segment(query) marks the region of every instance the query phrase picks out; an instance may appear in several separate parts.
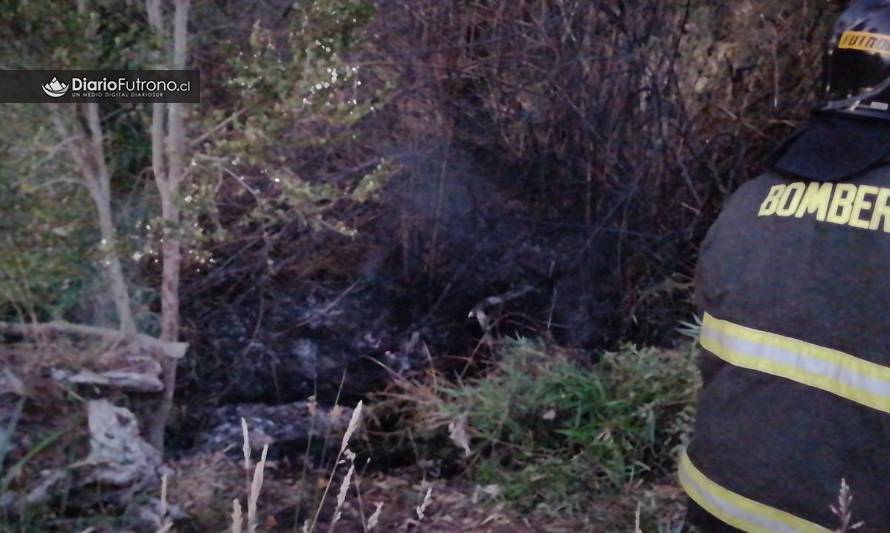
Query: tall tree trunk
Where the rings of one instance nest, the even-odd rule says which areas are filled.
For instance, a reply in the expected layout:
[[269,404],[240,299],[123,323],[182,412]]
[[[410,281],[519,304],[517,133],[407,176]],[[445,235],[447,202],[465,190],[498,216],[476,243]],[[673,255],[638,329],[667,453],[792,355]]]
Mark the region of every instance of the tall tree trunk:
[[96,208],[101,237],[101,247],[119,323],[118,327],[129,335],[135,335],[136,329],[132,313],[131,302],[116,245],[117,241],[116,230],[113,220],[111,205],[110,174],[105,160],[104,147],[104,139],[99,114],[99,107],[97,103],[87,103],[81,107],[90,131],[88,135],[81,126],[77,106],[74,112],[74,117],[66,120],[58,110],[51,110],[51,116],[56,130],[63,139],[75,139],[68,143],[68,150],[77,166],[84,184],[88,190]]
[[132,313],[131,303],[120,260],[117,250],[116,233],[112,218],[111,205],[110,174],[105,160],[103,136],[99,113],[99,104],[94,102],[85,104],[86,108],[87,121],[91,134],[92,151],[96,162],[96,180],[102,196],[101,201],[97,202],[97,206],[105,256],[111,276],[112,291],[120,321],[120,328],[135,335],[136,329]]
[[[179,290],[182,250],[179,234],[181,218],[176,200],[184,175],[184,151],[186,147],[183,108],[183,104],[171,103],[166,106],[154,103],[152,131],[153,167],[161,202],[164,229],[162,243],[163,267],[161,291],[162,307],[160,340],[168,342],[178,341],[180,321],[180,299]],[[164,392],[150,431],[150,438],[153,445],[163,452],[164,446],[164,431],[172,411],[175,391],[177,360],[169,358],[162,360]],[[173,46],[172,69],[185,69],[187,58],[187,31],[189,0],[176,0],[173,23]],[[163,24],[159,15],[153,15],[149,18],[160,25],[154,29],[163,35]],[[167,131],[165,136],[164,117],[165,106],[167,113]],[[149,9],[160,9],[148,2]]]

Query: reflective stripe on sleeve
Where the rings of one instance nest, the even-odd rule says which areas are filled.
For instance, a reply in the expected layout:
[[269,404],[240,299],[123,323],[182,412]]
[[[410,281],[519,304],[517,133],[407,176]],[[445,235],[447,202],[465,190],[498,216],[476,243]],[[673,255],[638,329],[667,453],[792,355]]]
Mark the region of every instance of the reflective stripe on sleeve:
[[791,338],[750,328],[715,318],[709,314],[705,314],[701,332],[701,346],[732,365],[770,374],[823,390],[884,412],[890,413],[890,367],[879,365],[842,352]]
[[681,458],[679,468],[679,478],[682,486],[691,499],[713,516],[734,527],[750,533],[830,533],[832,531],[814,523],[739,495],[710,480],[694,466],[685,451]]

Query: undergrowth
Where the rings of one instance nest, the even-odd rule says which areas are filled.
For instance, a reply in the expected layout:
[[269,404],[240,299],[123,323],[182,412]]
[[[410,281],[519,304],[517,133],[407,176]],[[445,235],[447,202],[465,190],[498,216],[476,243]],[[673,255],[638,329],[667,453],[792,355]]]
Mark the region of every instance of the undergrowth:
[[467,450],[467,473],[481,484],[497,484],[504,497],[518,509],[561,513],[582,511],[596,495],[613,495],[631,491],[642,482],[670,478],[678,452],[690,435],[696,392],[700,384],[692,346],[675,352],[625,345],[616,353],[605,353],[595,365],[576,361],[568,353],[539,341],[519,339],[505,342],[497,352],[497,361],[486,375],[463,383],[432,374],[422,382],[403,381],[394,397],[411,405],[400,407],[415,411],[405,419],[415,439],[425,437],[433,442],[447,431],[457,447]]
[[[484,493],[505,501],[522,515],[584,517],[593,523],[626,527],[637,511],[644,531],[672,531],[677,500],[673,474],[679,449],[686,444],[690,432],[694,400],[699,384],[692,345],[681,350],[642,349],[628,344],[616,352],[602,354],[594,364],[579,359],[576,354],[538,340],[516,339],[499,342],[492,365],[483,374],[464,380],[433,371],[414,381],[396,377],[397,389],[389,392],[389,399],[368,406],[376,417],[389,409],[398,414],[415,447],[417,464],[453,461]],[[258,528],[257,505],[262,478],[262,459],[255,472],[247,458],[244,469],[248,489],[241,491],[236,487],[238,475],[228,465],[214,475],[235,482],[212,492],[201,507],[185,506],[201,515],[226,504],[225,495],[250,495],[236,505],[231,523],[243,524],[248,531]],[[358,420],[356,412],[339,452],[351,456],[349,461],[334,460],[334,470],[349,469],[337,492],[332,516],[338,516],[353,479],[363,525],[377,522],[364,514],[352,452],[346,446]],[[19,523],[16,530],[51,529],[54,512],[37,508],[28,510],[27,524]],[[171,493],[174,501],[198,498],[195,490],[181,474],[172,477]],[[272,513],[296,495],[272,484],[266,496]],[[294,528],[314,529],[325,498],[320,498],[313,515],[293,516]],[[210,469],[231,463],[223,457],[207,458]],[[323,484],[326,492],[337,488],[333,472]],[[158,530],[172,523],[168,514],[159,514]],[[300,479],[301,494],[311,480]],[[387,439],[372,439],[371,448]],[[199,523],[210,517],[192,516]]]

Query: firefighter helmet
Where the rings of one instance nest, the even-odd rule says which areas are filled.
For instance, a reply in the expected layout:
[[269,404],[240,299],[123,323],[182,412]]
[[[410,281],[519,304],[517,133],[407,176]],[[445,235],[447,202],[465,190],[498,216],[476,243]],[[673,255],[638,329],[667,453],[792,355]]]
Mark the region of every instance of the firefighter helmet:
[[781,174],[819,181],[836,181],[846,179],[890,160],[890,0],[854,0],[841,15],[834,27],[825,58],[825,86],[824,101],[806,124],[789,138],[771,155],[768,165]]
[[840,16],[833,29],[825,61],[825,103],[822,110],[880,119],[890,120],[890,0],[859,0],[852,2]]

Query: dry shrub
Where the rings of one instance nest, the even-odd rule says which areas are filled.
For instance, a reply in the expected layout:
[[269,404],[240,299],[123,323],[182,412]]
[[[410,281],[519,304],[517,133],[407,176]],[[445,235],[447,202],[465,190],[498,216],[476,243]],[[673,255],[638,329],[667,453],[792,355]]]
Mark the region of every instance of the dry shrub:
[[[394,194],[403,196],[398,232],[403,257],[421,256],[427,272],[434,272],[441,261],[438,246],[442,199],[434,197],[420,214],[410,208],[412,191],[426,187],[445,195],[451,190],[449,168],[468,161],[476,177],[495,186],[487,198],[473,199],[473,210],[484,214],[505,208],[522,218],[542,218],[585,227],[590,235],[614,235],[617,242],[611,280],[623,292],[613,314],[622,334],[650,342],[672,325],[689,287],[681,276],[690,274],[698,244],[727,194],[760,170],[762,159],[811,107],[821,61],[820,52],[830,7],[814,0],[714,2],[645,0],[631,3],[614,0],[519,0],[511,2],[415,0],[385,3],[372,29],[377,37],[368,64],[380,78],[393,80],[397,89],[389,107],[376,116],[379,134],[394,144],[427,154],[441,163],[441,173],[415,169]],[[445,156],[434,151],[445,145]]]

